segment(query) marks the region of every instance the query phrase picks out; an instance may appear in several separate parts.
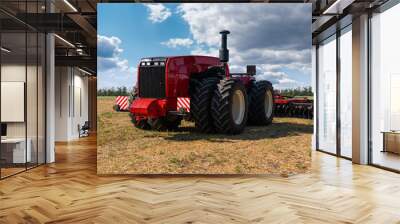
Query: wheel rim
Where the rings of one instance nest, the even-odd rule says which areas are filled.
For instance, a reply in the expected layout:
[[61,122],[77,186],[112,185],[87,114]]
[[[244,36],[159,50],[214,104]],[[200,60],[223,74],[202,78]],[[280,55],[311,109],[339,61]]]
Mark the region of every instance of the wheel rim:
[[240,125],[242,122],[244,117],[245,111],[245,98],[243,92],[240,90],[236,90],[233,95],[232,104],[232,114],[233,120],[235,124]]
[[267,90],[265,93],[264,102],[264,109],[266,117],[268,118],[272,115],[273,99],[272,92]]

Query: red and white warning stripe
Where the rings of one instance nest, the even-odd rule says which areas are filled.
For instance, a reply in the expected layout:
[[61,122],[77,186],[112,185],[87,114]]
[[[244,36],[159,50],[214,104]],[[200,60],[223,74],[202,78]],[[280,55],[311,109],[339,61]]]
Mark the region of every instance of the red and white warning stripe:
[[116,105],[119,105],[121,111],[122,110],[128,110],[129,103],[128,98],[128,96],[117,96],[115,101]]
[[187,112],[191,111],[190,110],[190,98],[186,97],[178,97],[177,100],[177,111],[180,111],[182,107]]

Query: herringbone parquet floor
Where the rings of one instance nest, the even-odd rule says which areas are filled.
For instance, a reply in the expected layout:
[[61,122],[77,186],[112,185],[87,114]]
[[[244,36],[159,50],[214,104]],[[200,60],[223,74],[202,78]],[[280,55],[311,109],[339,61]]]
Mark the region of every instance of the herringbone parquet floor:
[[43,166],[19,175],[0,181],[0,223],[173,223],[374,223],[400,223],[400,175],[384,171],[373,167],[352,165],[349,161],[337,158],[317,152],[313,153],[312,169],[310,173],[287,178],[266,176],[188,176],[184,177],[172,176],[124,176],[100,177],[96,175],[96,143],[94,137],[77,142],[57,145],[57,163]]

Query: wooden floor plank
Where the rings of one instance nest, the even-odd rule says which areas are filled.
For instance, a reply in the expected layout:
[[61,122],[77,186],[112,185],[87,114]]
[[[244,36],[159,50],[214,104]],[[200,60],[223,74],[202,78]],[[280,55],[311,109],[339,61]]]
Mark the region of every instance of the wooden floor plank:
[[56,163],[40,167],[0,181],[0,223],[211,223],[400,223],[400,175],[368,166],[353,165],[351,162],[318,152],[312,152],[313,159],[311,171],[306,174],[292,176],[288,178],[272,176],[191,176],[187,177],[173,176],[96,176],[96,140],[94,136],[73,142],[57,144],[56,153]]

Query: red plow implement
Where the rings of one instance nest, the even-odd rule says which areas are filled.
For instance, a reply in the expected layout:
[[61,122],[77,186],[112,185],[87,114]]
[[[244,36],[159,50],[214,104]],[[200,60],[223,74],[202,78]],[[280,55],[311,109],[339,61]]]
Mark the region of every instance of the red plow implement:
[[275,108],[274,113],[275,111],[275,116],[282,117],[296,117],[309,119],[313,119],[314,112],[313,109],[313,99],[312,99],[308,97],[294,97],[284,96],[277,94],[275,94],[274,98]]

